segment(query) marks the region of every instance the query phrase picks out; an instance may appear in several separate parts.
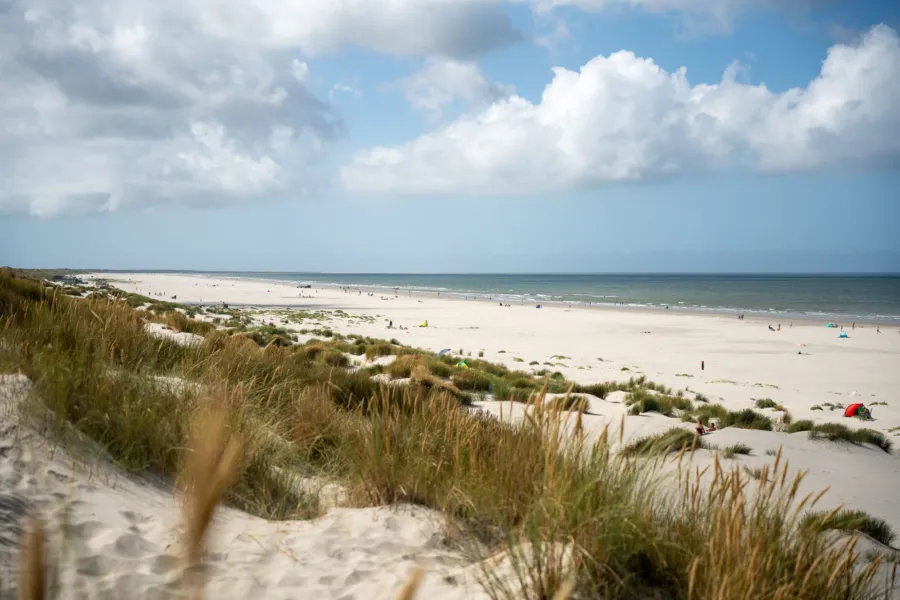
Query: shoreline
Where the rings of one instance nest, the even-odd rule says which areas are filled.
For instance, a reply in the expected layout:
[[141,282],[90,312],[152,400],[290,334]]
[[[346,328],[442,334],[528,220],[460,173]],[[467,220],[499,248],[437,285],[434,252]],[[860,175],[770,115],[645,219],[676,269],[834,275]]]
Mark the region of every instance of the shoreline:
[[[779,322],[747,315],[746,320],[704,313],[612,307],[550,306],[540,311],[521,303],[502,308],[488,300],[464,300],[437,293],[386,295],[373,292],[344,292],[339,285],[297,289],[297,282],[175,274],[125,274],[112,278],[107,274],[96,274],[114,287],[171,302],[214,305],[224,301],[239,312],[246,310],[249,329],[274,326],[296,335],[295,343],[304,344],[319,334],[306,328],[327,329],[344,336],[361,336],[436,353],[448,349],[456,356],[478,358],[523,373],[558,372],[569,382],[585,385],[641,378],[723,407],[730,411],[755,410],[773,419],[783,418],[775,409],[758,407],[763,400],[784,408],[794,422],[842,425],[851,429],[870,428],[900,445],[900,406],[895,399],[896,367],[900,360],[899,328],[884,326],[880,336],[869,325],[840,340],[838,331],[807,320],[783,321],[780,333],[767,330]],[[890,487],[900,476],[900,453],[888,454],[876,447],[841,444],[812,438],[804,431],[764,431],[726,427],[705,439],[720,449],[739,443],[753,449],[749,455],[727,459],[750,470],[765,467],[779,447],[795,469],[808,471],[800,492],[815,494],[826,488],[829,507],[841,504],[876,515],[896,529],[900,528],[900,499]],[[690,424],[654,412],[630,415],[621,395],[594,401],[583,423],[592,436],[608,426],[630,440],[659,434],[673,428],[690,428]],[[494,400],[487,395],[475,404],[491,414],[521,416],[525,405]],[[843,407],[859,401],[874,409],[872,421],[843,418]],[[718,459],[709,450],[698,459],[701,467]]]
[[[572,311],[598,311],[662,315],[707,317],[720,320],[724,318],[737,320],[738,315],[745,314],[744,322],[770,324],[775,327],[779,324],[789,328],[791,321],[798,321],[806,325],[824,325],[831,323],[851,329],[854,322],[862,329],[866,326],[900,330],[900,315],[885,318],[852,316],[833,314],[817,315],[782,312],[771,312],[723,307],[719,308],[708,308],[670,305],[668,309],[658,305],[571,302],[556,300],[507,300],[502,302],[511,306],[527,307],[537,303],[550,308]],[[464,303],[474,302],[487,305],[496,305],[501,302],[499,295],[497,300],[478,294],[469,294],[470,298],[463,292],[422,290],[422,289],[379,286],[346,285],[308,280],[297,280],[255,277],[218,275],[211,273],[168,272],[164,273],[142,272],[129,272],[116,275],[160,275],[189,278],[198,278],[238,282],[251,281],[290,286],[299,289],[301,284],[335,291],[356,290],[388,296],[394,294],[408,298],[456,301]],[[246,303],[230,302],[232,306],[246,308],[293,308],[303,303]],[[185,302],[185,304],[200,306],[215,306],[217,302]],[[95,277],[104,273],[96,272],[87,274]]]

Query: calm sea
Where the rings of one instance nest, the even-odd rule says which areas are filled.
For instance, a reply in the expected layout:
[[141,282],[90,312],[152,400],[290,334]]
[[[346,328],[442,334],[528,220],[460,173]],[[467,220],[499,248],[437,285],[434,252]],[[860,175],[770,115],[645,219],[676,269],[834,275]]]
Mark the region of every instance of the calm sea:
[[669,306],[673,309],[727,313],[765,313],[795,317],[869,321],[900,324],[900,276],[828,275],[660,275],[629,274],[615,275],[591,274],[477,274],[463,275],[260,273],[216,273],[220,275],[308,283],[323,283],[344,286],[434,292],[455,296],[473,296],[500,301],[557,302],[587,304],[618,304],[649,307]]

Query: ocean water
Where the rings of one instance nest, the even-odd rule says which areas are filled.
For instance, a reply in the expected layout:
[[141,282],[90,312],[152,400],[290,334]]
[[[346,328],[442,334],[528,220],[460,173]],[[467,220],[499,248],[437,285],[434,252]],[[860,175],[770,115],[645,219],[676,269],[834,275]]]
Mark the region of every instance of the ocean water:
[[530,302],[661,307],[691,311],[782,315],[786,317],[851,320],[900,324],[900,275],[662,275],[629,274],[615,275],[593,274],[439,274],[430,275],[392,274],[236,273],[216,273],[221,275],[307,283],[318,283],[389,290],[440,292],[444,295],[476,297],[509,302]]

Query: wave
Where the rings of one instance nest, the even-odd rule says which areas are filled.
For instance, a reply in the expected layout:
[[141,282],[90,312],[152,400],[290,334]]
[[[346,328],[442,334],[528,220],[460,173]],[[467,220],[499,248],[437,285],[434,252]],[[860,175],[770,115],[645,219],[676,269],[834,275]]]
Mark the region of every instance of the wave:
[[[523,276],[521,288],[510,287],[509,282],[492,284],[485,278],[454,277],[451,285],[445,281],[450,276],[427,276],[444,278],[443,285],[430,285],[423,282],[403,281],[400,275],[397,280],[376,282],[362,276],[356,281],[348,280],[351,276],[336,277],[325,275],[319,277],[301,273],[297,276],[269,274],[265,276],[234,274],[235,278],[251,278],[305,285],[323,285],[348,289],[377,291],[383,294],[402,293],[440,294],[451,298],[499,301],[507,303],[540,303],[595,307],[621,306],[638,309],[663,309],[671,307],[679,311],[733,315],[740,313],[786,319],[854,320],[860,322],[900,323],[900,302],[892,300],[893,287],[875,291],[881,296],[860,301],[858,296],[842,303],[838,301],[826,308],[808,305],[822,303],[822,292],[805,291],[805,295],[795,292],[796,282],[762,289],[758,283],[746,295],[741,288],[731,289],[724,285],[713,291],[707,286],[683,286],[670,293],[671,281],[663,277],[652,285],[642,281],[625,290],[606,290],[564,289],[573,287],[573,281],[560,282],[561,290],[545,289],[529,289],[536,285]],[[768,292],[771,298],[784,299],[789,308],[762,304],[763,296]],[[590,287],[624,287],[619,281],[607,285],[595,282],[584,284]],[[749,296],[758,302],[757,306],[741,301]],[[887,303],[898,312],[882,311]],[[549,283],[541,281],[541,287],[547,288]],[[696,299],[683,299],[691,294]],[[861,304],[869,304],[863,311]],[[651,299],[640,296],[656,296]]]

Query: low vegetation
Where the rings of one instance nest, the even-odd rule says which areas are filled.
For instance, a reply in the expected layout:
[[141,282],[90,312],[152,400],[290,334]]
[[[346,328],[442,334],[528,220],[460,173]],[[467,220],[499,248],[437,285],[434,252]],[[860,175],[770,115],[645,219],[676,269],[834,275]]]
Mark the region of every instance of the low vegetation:
[[709,448],[705,441],[690,431],[677,427],[673,427],[667,431],[635,440],[623,447],[622,454],[626,456],[654,456]]
[[715,420],[718,428],[730,427],[770,431],[774,430],[773,420],[769,417],[751,409],[745,409],[737,411],[730,411],[718,404],[705,404],[698,407],[693,411],[682,416],[683,421],[693,421],[702,420],[705,424]]
[[763,409],[771,408],[774,409],[779,406],[775,401],[769,398],[765,398],[759,399],[754,400],[756,408]]
[[800,528],[806,531],[818,533],[831,530],[842,531],[848,533],[861,533],[886,546],[892,547],[897,536],[889,524],[882,519],[874,517],[864,511],[843,509],[832,511],[812,511],[804,515],[800,523]]
[[[642,401],[672,392],[641,379],[577,387],[558,373],[531,374],[470,358],[467,369],[456,366],[458,359],[389,344],[393,362],[379,367],[387,376],[409,378],[408,385],[384,385],[372,380],[370,370],[344,368],[337,356],[368,355],[369,347],[386,343],[359,337],[283,345],[270,341],[263,346],[242,331],[206,330],[201,344],[186,346],[148,332],[146,323],[163,317],[105,297],[76,299],[7,270],[0,273],[0,366],[29,376],[35,389],[27,410],[39,412],[61,437],[70,426],[100,443],[126,470],[154,473],[173,482],[186,470],[198,477],[194,498],[186,504],[188,550],[197,556],[211,507],[221,497],[223,502],[268,519],[308,518],[318,514],[316,499],[297,491],[293,477],[323,476],[343,482],[353,506],[410,502],[444,511],[452,532],[465,538],[473,560],[507,550],[515,577],[500,580],[483,561],[483,584],[494,598],[711,598],[787,598],[860,599],[873,597],[878,561],[865,565],[843,541],[798,533],[796,507],[812,510],[812,500],[795,497],[801,476],[791,477],[779,455],[758,480],[759,492],[745,493],[747,481],[738,469],[724,470],[717,460],[705,482],[688,466],[691,450],[706,446],[704,440],[681,428],[632,443],[615,453],[606,433],[594,443],[562,426],[578,415],[585,393],[601,397],[619,389]],[[530,401],[529,419],[513,423],[467,410],[465,400],[488,387],[495,395]],[[199,442],[191,423],[212,409],[219,414],[211,449],[186,462],[180,449]],[[679,452],[677,486],[661,488],[660,462]],[[752,412],[720,413],[734,425],[764,428],[765,417]],[[151,384],[161,374],[193,383],[176,389]],[[228,473],[227,482],[208,478],[212,473]],[[563,399],[545,402],[547,393],[564,394]],[[713,404],[693,411],[721,412]]]
[[722,449],[722,454],[725,459],[733,459],[737,454],[747,455],[752,455],[752,448],[745,444],[741,443],[736,443]]
[[843,424],[835,423],[828,423],[816,424],[810,420],[801,420],[791,424],[787,429],[788,433],[808,432],[809,438],[811,439],[850,443],[855,445],[870,444],[878,447],[887,453],[891,453],[892,447],[892,441],[881,432],[867,428],[857,429],[852,429]]

